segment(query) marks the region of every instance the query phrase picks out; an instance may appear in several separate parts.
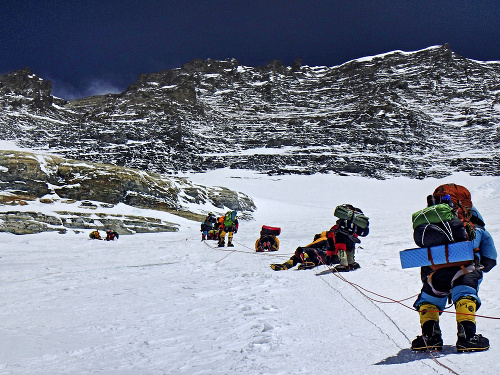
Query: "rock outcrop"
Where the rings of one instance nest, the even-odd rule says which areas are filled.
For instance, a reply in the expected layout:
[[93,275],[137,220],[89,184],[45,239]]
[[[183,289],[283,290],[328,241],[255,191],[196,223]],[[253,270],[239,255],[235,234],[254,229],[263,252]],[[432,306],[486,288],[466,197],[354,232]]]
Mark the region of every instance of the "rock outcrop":
[[[143,209],[165,211],[191,220],[202,221],[210,207],[221,214],[228,210],[237,210],[241,219],[251,219],[252,213],[256,208],[251,198],[244,194],[222,187],[208,187],[195,184],[184,178],[161,175],[155,173],[108,165],[66,159],[51,155],[17,151],[0,151],[0,205],[5,206],[0,212],[0,230],[20,234],[44,231],[55,231],[64,232],[68,229],[112,229],[121,234],[143,232],[176,231],[179,225],[152,218],[101,213],[86,214],[69,210],[73,202],[81,202],[79,206],[86,209],[111,208],[120,203]],[[67,212],[54,212],[53,216],[44,213],[16,210],[16,206],[24,206],[34,201],[49,204],[58,202],[69,203]]]
[[52,215],[44,214],[39,212],[27,211],[9,211],[5,212],[0,212],[0,232],[7,232],[20,235],[23,234],[32,234],[44,232],[57,232],[63,234],[70,230],[77,233],[85,231],[98,230],[113,230],[120,234],[148,233],[161,232],[175,232],[179,230],[179,225],[174,223],[167,222],[157,218],[127,215],[118,215],[99,213],[95,214],[89,213],[81,213],[64,211],[56,212]]

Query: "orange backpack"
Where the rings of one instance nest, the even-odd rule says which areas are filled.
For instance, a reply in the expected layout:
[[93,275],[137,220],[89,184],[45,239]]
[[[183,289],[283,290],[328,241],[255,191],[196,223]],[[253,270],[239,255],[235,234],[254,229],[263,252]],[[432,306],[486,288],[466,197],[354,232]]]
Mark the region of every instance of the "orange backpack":
[[470,241],[475,238],[475,227],[471,220],[472,204],[471,195],[468,189],[463,186],[451,183],[441,185],[436,188],[433,194],[433,196],[441,201],[444,196],[449,195],[451,203],[453,204],[453,210],[456,211],[458,217],[463,223]]

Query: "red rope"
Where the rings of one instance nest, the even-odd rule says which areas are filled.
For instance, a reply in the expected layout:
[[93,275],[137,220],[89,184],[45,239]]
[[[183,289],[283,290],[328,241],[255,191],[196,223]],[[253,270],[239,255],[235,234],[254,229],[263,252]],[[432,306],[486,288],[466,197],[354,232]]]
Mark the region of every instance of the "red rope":
[[[334,270],[336,267],[331,267],[322,262],[333,274],[341,280],[349,284],[359,291],[362,295],[371,300],[375,302],[382,303],[397,303],[413,311],[418,312],[418,310],[410,306],[404,304],[401,302],[418,296],[418,294],[404,299],[398,300],[393,299],[369,290],[355,283],[351,282]],[[430,310],[427,312],[435,312],[452,314],[459,315],[468,315],[488,319],[500,320],[500,317],[495,317],[482,315],[463,313],[458,313],[455,311],[443,311],[439,310],[431,311]],[[369,293],[389,301],[380,301],[373,298],[365,293]]]
[[440,362],[434,355],[433,351],[430,349],[425,338],[425,336],[422,336],[422,337],[427,349],[427,351],[431,357],[436,363],[444,368],[445,368],[451,372],[456,375],[460,375],[460,374],[454,371],[454,370]]
[[[335,271],[335,266],[331,267],[324,262],[321,257],[318,256],[319,262],[329,269],[336,277],[352,286],[365,297],[377,303],[396,303],[413,311],[418,312],[418,310],[402,302],[418,296],[418,294],[402,299],[398,300],[376,293],[348,280]],[[260,255],[269,255],[277,257],[282,257],[282,254],[275,254],[275,252],[254,252],[214,247],[204,241],[206,245],[214,249],[218,250],[234,252],[249,253]],[[437,310],[428,312],[435,312],[453,314],[469,315],[481,318],[497,320],[500,320],[500,318],[482,315],[462,313],[458,313],[454,311],[446,311]],[[367,295],[371,294],[386,300],[378,300]],[[234,241],[244,247],[250,249],[250,248],[241,243]],[[225,258],[225,257],[219,260],[219,261]]]

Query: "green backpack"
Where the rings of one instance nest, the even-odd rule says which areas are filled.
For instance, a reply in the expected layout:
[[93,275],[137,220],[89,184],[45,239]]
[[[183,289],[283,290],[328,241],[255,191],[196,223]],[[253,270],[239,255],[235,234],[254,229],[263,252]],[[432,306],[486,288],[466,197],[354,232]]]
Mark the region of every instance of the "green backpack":
[[349,222],[350,220],[355,225],[363,229],[368,227],[369,222],[369,218],[360,212],[355,211],[357,210],[361,211],[351,205],[343,204],[345,205],[340,205],[335,208],[334,215],[335,216],[341,219],[344,219]]
[[224,223],[223,221],[224,226],[228,227],[229,226],[233,226],[235,223],[237,212],[238,211],[229,211],[225,214],[224,219]]
[[412,214],[413,229],[422,224],[437,224],[443,222],[448,221],[454,218],[454,215],[451,208],[448,204],[444,203],[424,208],[424,209],[419,211]]

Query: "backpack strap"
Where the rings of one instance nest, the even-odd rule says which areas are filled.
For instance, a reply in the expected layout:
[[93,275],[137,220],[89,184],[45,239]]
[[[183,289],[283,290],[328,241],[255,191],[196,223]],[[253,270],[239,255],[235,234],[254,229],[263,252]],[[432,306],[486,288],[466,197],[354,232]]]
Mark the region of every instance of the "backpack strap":
[[[469,260],[454,262],[449,262],[449,251],[448,244],[445,245],[445,251],[446,263],[440,264],[435,264],[433,260],[431,249],[429,246],[427,249],[428,259],[431,263],[430,267],[435,271],[441,268],[455,266],[465,267],[467,268],[472,265],[474,265],[474,261],[473,260]],[[472,251],[475,253],[480,250],[477,248]],[[472,271],[467,271],[470,272]],[[463,272],[466,273],[468,272]]]
[[[431,249],[430,247],[427,247],[427,251],[428,259],[431,263],[431,268],[432,266],[436,267],[435,263],[434,263],[432,254]],[[445,252],[446,264],[450,264],[449,259],[449,251],[448,244],[445,244]]]
[[450,292],[445,292],[439,291],[435,289],[432,283],[432,276],[435,274],[436,270],[434,270],[427,278],[427,282],[436,296],[443,297],[447,296],[449,293]]

